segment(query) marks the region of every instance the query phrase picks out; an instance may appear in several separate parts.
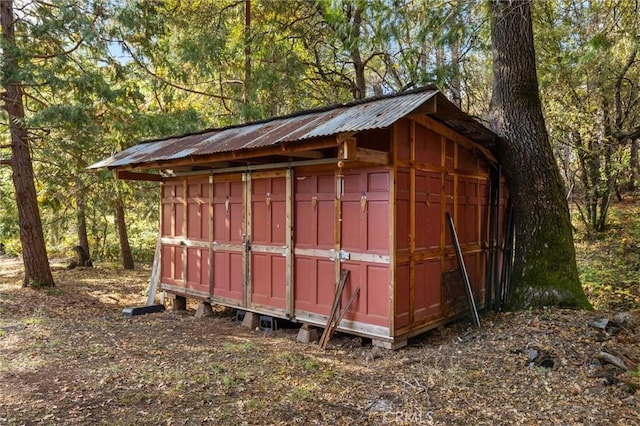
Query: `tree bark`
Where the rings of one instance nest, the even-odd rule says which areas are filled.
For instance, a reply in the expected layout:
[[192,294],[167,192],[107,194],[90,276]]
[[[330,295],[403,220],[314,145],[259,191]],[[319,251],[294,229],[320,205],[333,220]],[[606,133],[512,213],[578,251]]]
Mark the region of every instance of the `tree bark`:
[[512,309],[524,309],[552,305],[568,307],[590,307],[589,303],[580,284],[576,263],[571,224],[564,186],[554,158],[545,125],[538,89],[530,1],[491,0],[490,5],[492,24],[491,29],[494,73],[493,90],[490,108],[490,120],[492,128],[499,136],[498,155],[505,171],[514,208],[516,232],[516,249],[508,307]]
[[35,188],[29,138],[24,123],[25,114],[24,109],[22,88],[19,79],[20,71],[17,59],[17,50],[14,28],[13,1],[3,0],[0,4],[0,20],[4,41],[3,49],[2,84],[4,89],[3,100],[3,108],[7,111],[11,136],[11,156],[12,178],[16,197],[20,230],[20,236],[25,273],[23,285],[35,287],[51,287],[55,286],[48,259]]
[[134,262],[129,242],[125,218],[124,204],[119,194],[115,204],[115,212],[117,228],[118,228],[122,264],[124,269],[130,270],[134,269]]

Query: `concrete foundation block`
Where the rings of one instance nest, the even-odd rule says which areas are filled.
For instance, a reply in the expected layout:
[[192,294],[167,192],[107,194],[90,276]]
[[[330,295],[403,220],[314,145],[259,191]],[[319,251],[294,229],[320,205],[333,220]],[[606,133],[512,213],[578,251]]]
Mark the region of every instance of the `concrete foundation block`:
[[313,343],[318,341],[319,337],[317,329],[305,323],[299,330],[297,337],[297,341],[303,343]]
[[243,327],[254,329],[260,326],[260,315],[257,314],[252,312],[246,312],[243,319],[242,324]]
[[215,315],[214,314],[211,303],[205,302],[201,302],[198,307],[196,311],[195,316],[197,318],[211,317]]

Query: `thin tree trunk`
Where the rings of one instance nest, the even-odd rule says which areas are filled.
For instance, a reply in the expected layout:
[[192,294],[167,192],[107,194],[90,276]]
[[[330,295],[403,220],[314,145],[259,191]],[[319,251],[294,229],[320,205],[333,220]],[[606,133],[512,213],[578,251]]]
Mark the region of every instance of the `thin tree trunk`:
[[0,22],[4,39],[3,52],[2,79],[4,108],[9,116],[9,124],[11,136],[11,156],[12,178],[16,196],[20,229],[20,236],[25,273],[23,285],[35,287],[51,287],[55,285],[49,264],[36,194],[28,134],[24,124],[25,117],[22,88],[19,81],[15,80],[20,74],[17,58],[17,48],[15,40],[14,25],[13,4],[12,0],[1,0],[0,5]]
[[449,86],[450,91],[453,103],[460,108],[462,108],[462,86],[460,72],[460,59],[459,46],[460,42],[456,38],[453,42],[451,46],[451,58],[452,74]]
[[243,38],[244,48],[244,61],[245,59],[244,69],[243,102],[248,106],[250,101],[251,67],[251,46],[250,42],[251,18],[251,0],[244,0],[244,9],[245,21]]
[[351,44],[350,55],[354,65],[355,77],[355,85],[353,93],[355,99],[364,99],[366,95],[365,63],[362,59],[358,43],[360,38],[362,21],[362,13],[363,11],[360,5],[356,5],[355,11],[354,11],[351,35],[352,40],[344,40],[345,45]]
[[78,244],[84,251],[90,260],[91,257],[89,247],[86,219],[86,204],[85,189],[84,189],[81,181],[76,181],[76,220],[78,240]]
[[639,139],[634,139],[631,141],[630,158],[631,180],[631,189],[635,191],[638,187],[638,177],[639,169],[638,152],[638,148],[640,141]]
[[530,5],[530,1],[492,0],[490,4],[492,23],[492,39],[494,78],[490,117],[492,128],[499,136],[499,156],[507,178],[515,212],[516,238],[516,251],[508,306],[513,309],[523,309],[541,306],[554,305],[569,307],[588,307],[589,303],[580,285],[576,264],[571,225],[564,187],[549,141],[545,125],[538,89]]
[[122,264],[124,269],[130,270],[134,269],[134,262],[131,249],[129,243],[125,218],[124,204],[119,194],[115,204],[116,225],[118,229]]

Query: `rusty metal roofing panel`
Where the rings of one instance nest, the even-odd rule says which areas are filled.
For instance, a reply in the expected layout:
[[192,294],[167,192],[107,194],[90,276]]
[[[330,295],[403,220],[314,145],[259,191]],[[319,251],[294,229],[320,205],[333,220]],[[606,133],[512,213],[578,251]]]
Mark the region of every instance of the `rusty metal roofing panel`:
[[154,161],[153,158],[160,157],[168,160],[178,158],[184,158],[197,152],[196,144],[203,139],[204,135],[190,135],[185,137],[171,138],[161,142],[147,143],[140,143],[115,154],[108,158],[89,166],[92,169],[104,167],[109,167],[111,168]]
[[[389,96],[376,99],[359,101],[318,110],[302,112],[294,115],[220,129],[214,129],[195,134],[172,137],[161,140],[146,142],[131,147],[89,167],[94,168],[107,167],[111,168],[174,160],[189,157],[275,146],[284,142],[292,142],[347,133],[388,127],[401,118],[411,113],[435,96],[439,95],[438,106],[444,97],[435,88],[428,88]],[[471,126],[473,131],[488,130],[445,100],[443,104],[445,115],[439,119],[465,119],[464,125],[458,122],[459,127]]]
[[353,132],[388,127],[396,121],[410,113],[437,94],[435,90],[413,93],[402,96],[388,98],[344,108],[329,120],[311,129],[305,134],[297,135],[296,140],[332,135],[347,132]]

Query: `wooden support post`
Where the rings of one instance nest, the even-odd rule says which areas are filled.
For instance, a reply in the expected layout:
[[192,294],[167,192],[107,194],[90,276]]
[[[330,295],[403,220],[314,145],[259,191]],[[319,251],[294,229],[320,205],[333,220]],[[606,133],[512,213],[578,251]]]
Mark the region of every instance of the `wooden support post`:
[[187,301],[186,297],[182,296],[176,295],[173,302],[173,311],[185,311],[187,308]]
[[214,314],[211,303],[204,301],[199,304],[195,314],[195,318],[213,317],[215,315]]
[[157,290],[158,283],[160,280],[161,270],[160,272],[161,240],[161,230],[159,230],[156,245],[153,263],[151,276],[148,290],[147,301],[146,305],[148,306],[154,304],[154,301]]

